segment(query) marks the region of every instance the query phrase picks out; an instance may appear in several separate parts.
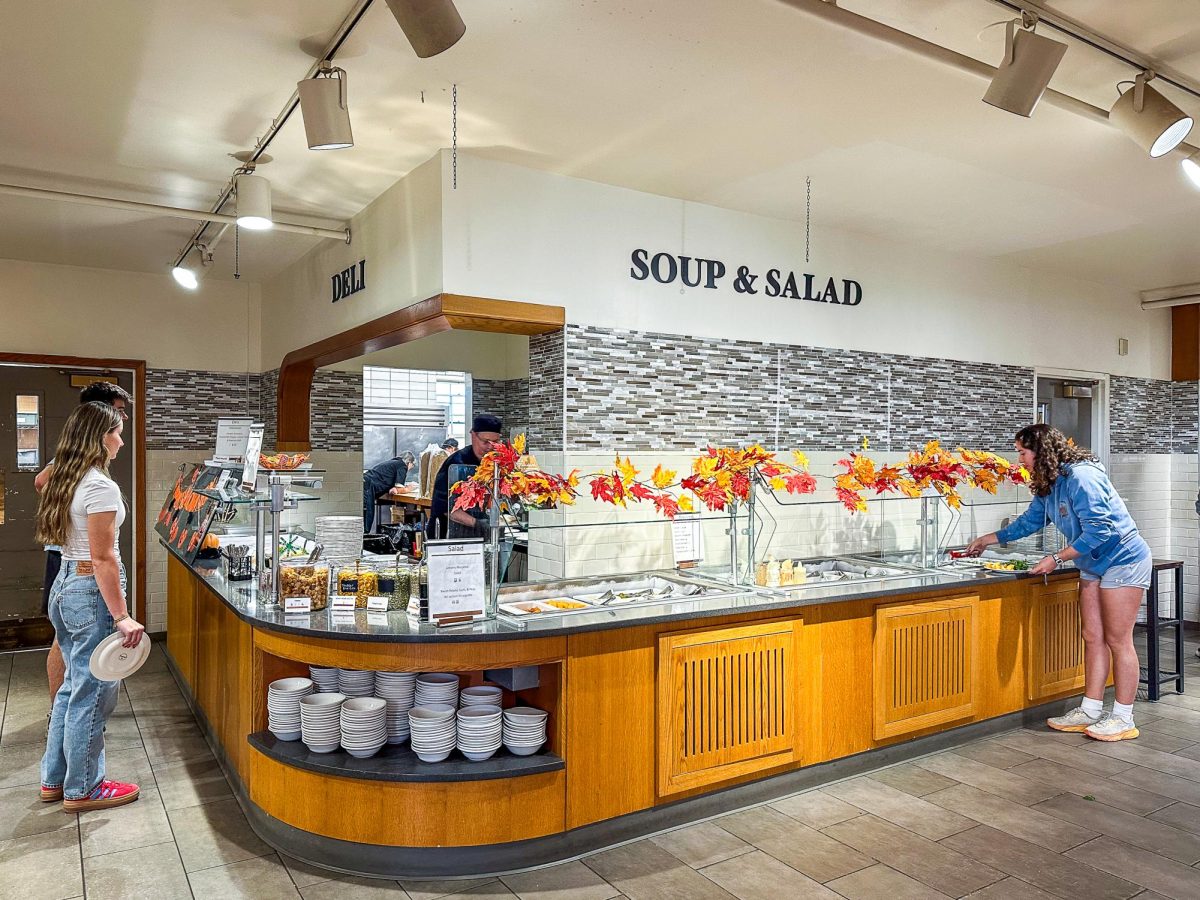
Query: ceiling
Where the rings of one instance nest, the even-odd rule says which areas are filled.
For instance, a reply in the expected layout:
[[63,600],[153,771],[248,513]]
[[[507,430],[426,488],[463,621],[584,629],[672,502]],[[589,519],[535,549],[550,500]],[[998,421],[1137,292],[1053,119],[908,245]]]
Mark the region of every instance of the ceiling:
[[[812,177],[814,243],[824,225],[1139,289],[1200,280],[1200,199],[1172,157],[1153,161],[1118,131],[1044,103],[1026,120],[980,103],[986,82],[812,17],[778,0],[457,0],[468,33],[454,48],[429,60],[417,60],[382,0],[375,0],[338,61],[347,70],[356,147],[346,151],[309,152],[298,114],[286,123],[269,150],[276,160],[259,171],[272,181],[277,217],[325,226],[350,217],[450,140],[449,87],[459,83],[459,148],[526,166],[779,218],[803,220],[806,177]],[[208,0],[204,5],[158,0],[23,4],[4,0],[0,42],[7,73],[0,113],[0,181],[195,208],[210,206],[235,166],[227,154],[253,146],[311,62],[299,42],[328,35],[352,7],[352,0]],[[192,232],[194,222],[0,195],[0,257],[141,271],[164,271]],[[1200,23],[1191,0],[1053,0],[1044,3],[1200,82]],[[981,29],[1012,14],[990,0],[841,0],[841,6],[994,65],[1002,53],[1003,28]],[[1051,86],[1107,110],[1131,69],[1095,50],[1072,45]],[[316,239],[276,232],[243,235],[240,271],[251,282],[268,278],[316,245]],[[218,277],[230,277],[234,244],[230,235],[217,251]],[[1200,101],[1158,83],[1157,87],[1200,119]]]

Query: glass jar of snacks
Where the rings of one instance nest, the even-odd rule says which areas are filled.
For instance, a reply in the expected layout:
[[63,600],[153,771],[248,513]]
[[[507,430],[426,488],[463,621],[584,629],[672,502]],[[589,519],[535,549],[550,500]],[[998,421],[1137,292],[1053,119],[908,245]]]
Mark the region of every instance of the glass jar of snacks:
[[369,597],[381,595],[378,585],[378,571],[373,567],[360,563],[356,595],[356,608],[364,610],[367,606],[367,601]]
[[340,595],[357,596],[359,580],[359,566],[357,562],[352,565],[344,565],[339,568],[336,577],[336,593]]
[[304,560],[282,560],[279,569],[279,596],[281,601],[294,597],[309,597],[311,601],[311,610],[325,609],[328,603],[330,567],[323,563],[309,564]]
[[388,597],[388,610],[406,610],[409,601],[411,587],[409,566],[398,565],[380,569],[377,574],[378,582],[378,595]]

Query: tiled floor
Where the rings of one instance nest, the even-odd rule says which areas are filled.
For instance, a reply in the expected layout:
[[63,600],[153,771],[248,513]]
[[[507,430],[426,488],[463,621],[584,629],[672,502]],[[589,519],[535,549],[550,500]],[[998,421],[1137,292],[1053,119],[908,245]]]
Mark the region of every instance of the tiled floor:
[[991,900],[1038,900],[1042,898],[1200,898],[1200,663],[1189,641],[1190,694],[1138,705],[1141,739],[1111,746],[1038,728],[1017,730],[623,846],[566,864],[502,878],[413,883],[343,877],[281,857],[252,833],[157,650],[144,670],[128,682],[107,732],[109,773],[142,784],[143,797],[131,807],[73,816],[37,801],[36,790],[47,708],[43,653],[0,655],[0,900],[55,898],[339,898],[523,898],[527,900],[705,900],[709,898],[987,898]]

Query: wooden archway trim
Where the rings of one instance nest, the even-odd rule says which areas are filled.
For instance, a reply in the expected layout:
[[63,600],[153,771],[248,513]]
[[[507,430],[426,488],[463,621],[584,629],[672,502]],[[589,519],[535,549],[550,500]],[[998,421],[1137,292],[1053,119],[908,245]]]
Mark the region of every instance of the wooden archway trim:
[[451,294],[439,294],[310,345],[288,352],[279,371],[276,449],[283,451],[306,451],[310,449],[310,399],[313,377],[317,369],[449,330],[461,330],[524,335],[540,335],[563,329],[566,313],[562,307]]

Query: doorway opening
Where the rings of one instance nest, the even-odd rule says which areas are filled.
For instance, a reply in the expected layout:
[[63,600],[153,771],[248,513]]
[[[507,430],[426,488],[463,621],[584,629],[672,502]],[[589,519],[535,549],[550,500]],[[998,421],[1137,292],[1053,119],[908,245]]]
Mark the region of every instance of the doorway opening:
[[1080,446],[1091,449],[1101,461],[1108,464],[1108,376],[1102,374],[1067,371],[1039,370],[1036,376],[1035,421],[1052,425]]

